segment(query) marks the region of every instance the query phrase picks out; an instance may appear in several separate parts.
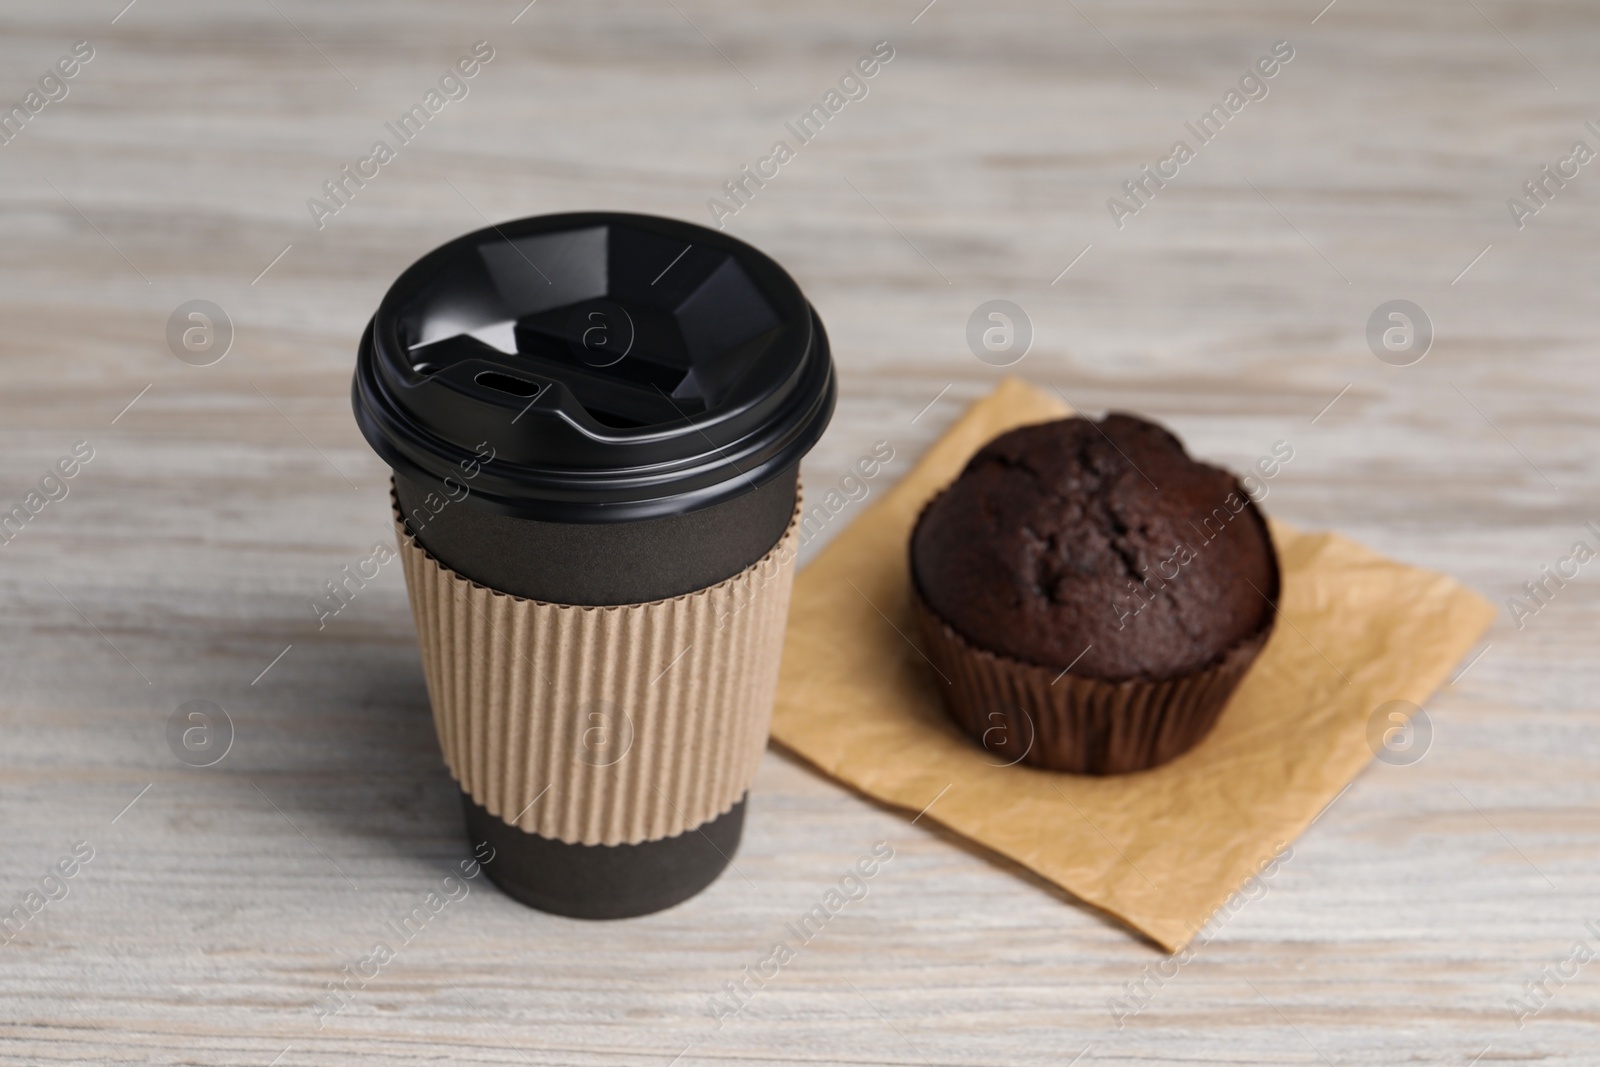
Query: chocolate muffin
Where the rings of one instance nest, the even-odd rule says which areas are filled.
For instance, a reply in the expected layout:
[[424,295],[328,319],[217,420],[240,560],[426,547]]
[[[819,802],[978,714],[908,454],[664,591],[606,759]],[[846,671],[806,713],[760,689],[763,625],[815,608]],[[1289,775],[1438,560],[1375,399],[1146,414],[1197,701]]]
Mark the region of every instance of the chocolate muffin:
[[1131,415],[1112,413],[1100,422],[1075,417],[1011,430],[980,449],[953,484],[926,506],[913,532],[909,554],[919,616],[954,719],[989,750],[1036,766],[1087,773],[1115,773],[1152,767],[1185,751],[1205,735],[1271,632],[1279,589],[1279,568],[1264,518],[1234,475],[1190,458],[1177,438],[1162,427]]

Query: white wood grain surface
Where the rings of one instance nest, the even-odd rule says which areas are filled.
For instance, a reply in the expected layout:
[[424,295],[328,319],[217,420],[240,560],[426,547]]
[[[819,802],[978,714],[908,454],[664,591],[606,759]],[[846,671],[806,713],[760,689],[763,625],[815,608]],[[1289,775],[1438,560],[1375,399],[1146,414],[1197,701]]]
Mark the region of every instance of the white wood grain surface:
[[[774,751],[762,766],[737,867],[698,899],[649,919],[598,925],[538,915],[476,881],[320,1030],[313,1002],[467,853],[453,786],[437,754],[400,573],[393,567],[320,632],[305,601],[387,531],[385,471],[352,425],[347,388],[358,333],[393,276],[424,250],[489,220],[597,206],[709,220],[705,203],[881,39],[895,59],[727,225],[792,269],[828,323],[843,384],[837,420],[804,467],[809,485],[832,483],[878,438],[896,447],[892,477],[1000,373],[967,350],[967,316],[992,297],[1025,307],[1036,341],[1014,371],[1057,387],[1082,409],[1128,408],[1166,421],[1200,454],[1243,467],[1283,439],[1296,456],[1272,484],[1267,509],[1303,526],[1336,528],[1402,559],[1452,572],[1502,603],[1600,520],[1595,306],[1600,168],[1585,167],[1518,231],[1505,201],[1600,121],[1599,10],[1587,3],[1492,0],[1139,0],[742,3],[696,0],[313,4],[300,0],[87,0],[69,5],[0,3],[0,104],[10,107],[79,39],[96,54],[0,155],[0,510],[11,508],[79,440],[95,457],[0,554],[0,913],[20,903],[76,841],[95,855],[0,954],[0,1062],[23,1064],[1070,1064],[1593,1064],[1600,1055],[1600,962],[1567,979],[1520,1028],[1507,1003],[1600,921],[1596,708],[1600,570],[1586,569],[1520,630],[1503,610],[1486,653],[1428,707],[1435,738],[1419,764],[1371,767],[1299,843],[1277,877],[1119,1029],[1106,1003],[1163,959],[1151,946],[937,829],[861,800]],[[897,853],[872,885],[720,1031],[706,1003],[877,840]],[[496,58],[320,232],[305,204],[478,39]],[[1119,231],[1105,203],[1281,39],[1296,57]],[[1391,298],[1421,304],[1438,336],[1420,364],[1389,367],[1367,349],[1367,316]],[[237,331],[226,359],[193,368],[167,350],[167,316],[192,298],[222,305]],[[216,767],[185,767],[164,739],[174,709],[197,698],[226,708],[237,737]]]

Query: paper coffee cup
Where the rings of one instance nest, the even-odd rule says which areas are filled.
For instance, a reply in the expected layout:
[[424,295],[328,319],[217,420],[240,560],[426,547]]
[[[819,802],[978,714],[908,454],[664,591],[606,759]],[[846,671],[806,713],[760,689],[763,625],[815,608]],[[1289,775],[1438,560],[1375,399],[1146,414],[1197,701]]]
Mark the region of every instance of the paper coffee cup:
[[728,235],[677,221],[635,215],[588,213],[530,218],[465,235],[425,256],[394,282],[363,337],[353,387],[354,412],[366,438],[395,472],[395,518],[433,711],[445,760],[461,788],[470,837],[495,849],[484,869],[511,896],[549,912],[597,919],[643,914],[679,903],[715,880],[739,844],[747,789],[765,746],[793,571],[798,464],[828,424],[836,389],[826,333],[796,284],[772,259]]

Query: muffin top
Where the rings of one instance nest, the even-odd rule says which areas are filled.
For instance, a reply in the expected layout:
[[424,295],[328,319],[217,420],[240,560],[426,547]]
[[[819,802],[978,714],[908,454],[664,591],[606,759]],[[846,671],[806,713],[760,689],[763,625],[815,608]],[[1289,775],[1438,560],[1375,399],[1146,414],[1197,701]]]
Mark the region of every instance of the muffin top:
[[1099,422],[1077,417],[1013,429],[982,447],[954,482],[923,512],[911,539],[912,576],[929,607],[972,645],[1020,660],[1103,680],[1156,680],[1197,671],[1269,622],[1278,594],[1278,568],[1264,520],[1234,475],[1190,458],[1177,438],[1161,426],[1128,414],[1112,413]]

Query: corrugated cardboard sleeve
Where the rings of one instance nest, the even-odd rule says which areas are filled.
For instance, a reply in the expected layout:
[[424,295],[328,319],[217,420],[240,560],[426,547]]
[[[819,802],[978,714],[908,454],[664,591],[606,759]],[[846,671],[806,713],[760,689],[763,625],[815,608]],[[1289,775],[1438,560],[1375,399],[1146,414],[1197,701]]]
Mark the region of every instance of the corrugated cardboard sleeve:
[[729,811],[748,788],[766,746],[794,570],[798,509],[785,534],[762,559],[724,582],[683,596],[642,604],[589,607],[545,603],[507,595],[472,582],[433,557],[395,520],[435,723],[446,762],[462,789],[491,813],[527,832],[573,844],[634,844],[678,835]]

